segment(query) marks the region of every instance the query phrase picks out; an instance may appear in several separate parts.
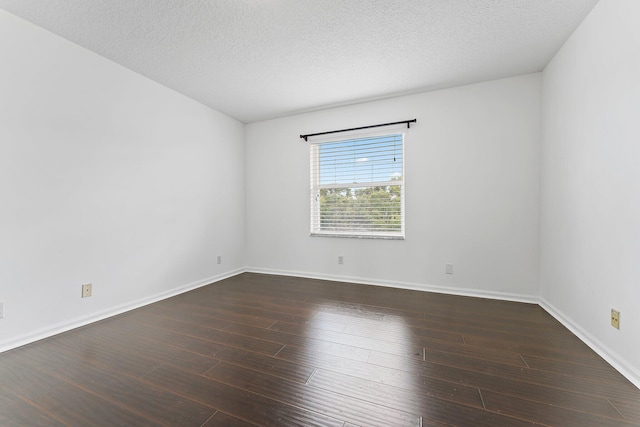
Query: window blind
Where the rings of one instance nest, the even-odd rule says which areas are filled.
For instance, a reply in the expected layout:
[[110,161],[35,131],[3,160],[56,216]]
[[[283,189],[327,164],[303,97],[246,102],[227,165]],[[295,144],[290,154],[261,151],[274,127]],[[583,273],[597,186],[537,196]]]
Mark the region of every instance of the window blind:
[[310,175],[311,235],[316,236],[366,237],[377,238],[404,238],[404,133],[390,134],[347,139],[310,145]]

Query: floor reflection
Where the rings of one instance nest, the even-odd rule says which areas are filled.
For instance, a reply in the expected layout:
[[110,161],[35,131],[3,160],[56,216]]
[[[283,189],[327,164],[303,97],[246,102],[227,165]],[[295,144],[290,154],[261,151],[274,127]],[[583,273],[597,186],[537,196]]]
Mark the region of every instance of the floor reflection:
[[[377,408],[369,421],[373,425],[420,425],[421,420],[415,409],[420,406],[420,399],[414,392],[425,385],[413,368],[414,364],[421,362],[423,357],[423,349],[416,346],[412,331],[403,317],[359,304],[326,303],[319,306],[315,315],[307,322],[305,331],[306,343],[305,352],[309,362],[318,367],[308,381],[306,387],[339,394],[362,415],[364,406],[370,405]],[[380,405],[385,408],[381,416]],[[398,403],[399,396],[405,403]]]

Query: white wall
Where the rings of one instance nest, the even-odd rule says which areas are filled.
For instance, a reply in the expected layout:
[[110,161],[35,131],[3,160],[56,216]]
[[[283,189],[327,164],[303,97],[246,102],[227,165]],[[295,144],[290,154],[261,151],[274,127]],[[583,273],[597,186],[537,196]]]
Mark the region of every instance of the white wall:
[[[542,304],[560,318],[640,387],[640,71],[640,3],[636,0],[602,0],[595,8],[546,68],[543,74],[543,123],[541,205],[541,288]],[[610,308],[621,310],[621,327],[618,331],[609,325]]]
[[[5,305],[5,317],[0,320],[0,351],[51,333],[229,274],[244,266],[244,125],[11,15],[0,10],[0,196],[0,299]],[[81,283],[93,282],[93,298],[80,299]],[[223,255],[223,264],[216,265],[216,255]]]
[[[537,301],[539,261],[539,161],[540,77],[538,73],[462,87],[338,108],[251,124],[246,127],[246,185],[247,265],[250,270],[344,279],[423,289],[435,289],[451,292]],[[406,241],[309,237],[309,150],[298,134],[316,132],[414,118],[418,118],[406,138]],[[445,275],[445,263],[454,263],[454,275]],[[344,256],[344,265],[337,265],[338,254]]]

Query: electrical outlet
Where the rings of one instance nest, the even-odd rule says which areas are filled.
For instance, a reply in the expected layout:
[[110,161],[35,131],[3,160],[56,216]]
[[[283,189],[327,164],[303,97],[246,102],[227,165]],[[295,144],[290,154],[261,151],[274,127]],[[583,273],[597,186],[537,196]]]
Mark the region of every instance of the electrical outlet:
[[3,318],[4,316],[4,303],[2,302],[0,302],[0,318]]
[[445,273],[448,274],[453,274],[453,264],[445,264]]
[[221,264],[222,262],[222,258],[219,254],[217,257],[217,264]]
[[620,312],[613,309],[611,309],[611,326],[612,326],[617,329],[620,329]]
[[81,297],[84,298],[93,296],[92,295],[92,284],[86,284],[82,285],[82,293]]
[[338,264],[342,265],[344,262],[343,256],[338,256]]

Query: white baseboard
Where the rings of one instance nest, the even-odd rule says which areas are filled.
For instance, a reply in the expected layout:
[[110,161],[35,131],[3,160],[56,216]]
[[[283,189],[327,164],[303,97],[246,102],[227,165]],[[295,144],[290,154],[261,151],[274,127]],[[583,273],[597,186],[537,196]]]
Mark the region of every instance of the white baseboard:
[[575,335],[594,351],[609,363],[613,367],[638,388],[640,389],[640,371],[605,345],[592,335],[579,326],[554,306],[541,297],[539,305],[547,312],[571,331]]
[[92,323],[166,299],[222,280],[245,272],[245,268],[241,268],[218,275],[199,280],[173,289],[127,303],[96,312],[89,315],[76,318],[47,327],[10,340],[5,342],[0,342],[0,353],[46,338]]
[[417,283],[392,281],[378,280],[370,278],[332,275],[307,272],[258,268],[254,267],[246,267],[245,272],[285,276],[289,276],[350,283],[397,288],[402,289],[424,291],[444,294],[475,297],[508,301],[538,304],[539,300],[537,296],[521,294],[499,292],[493,291],[482,291],[465,288],[453,288]]

